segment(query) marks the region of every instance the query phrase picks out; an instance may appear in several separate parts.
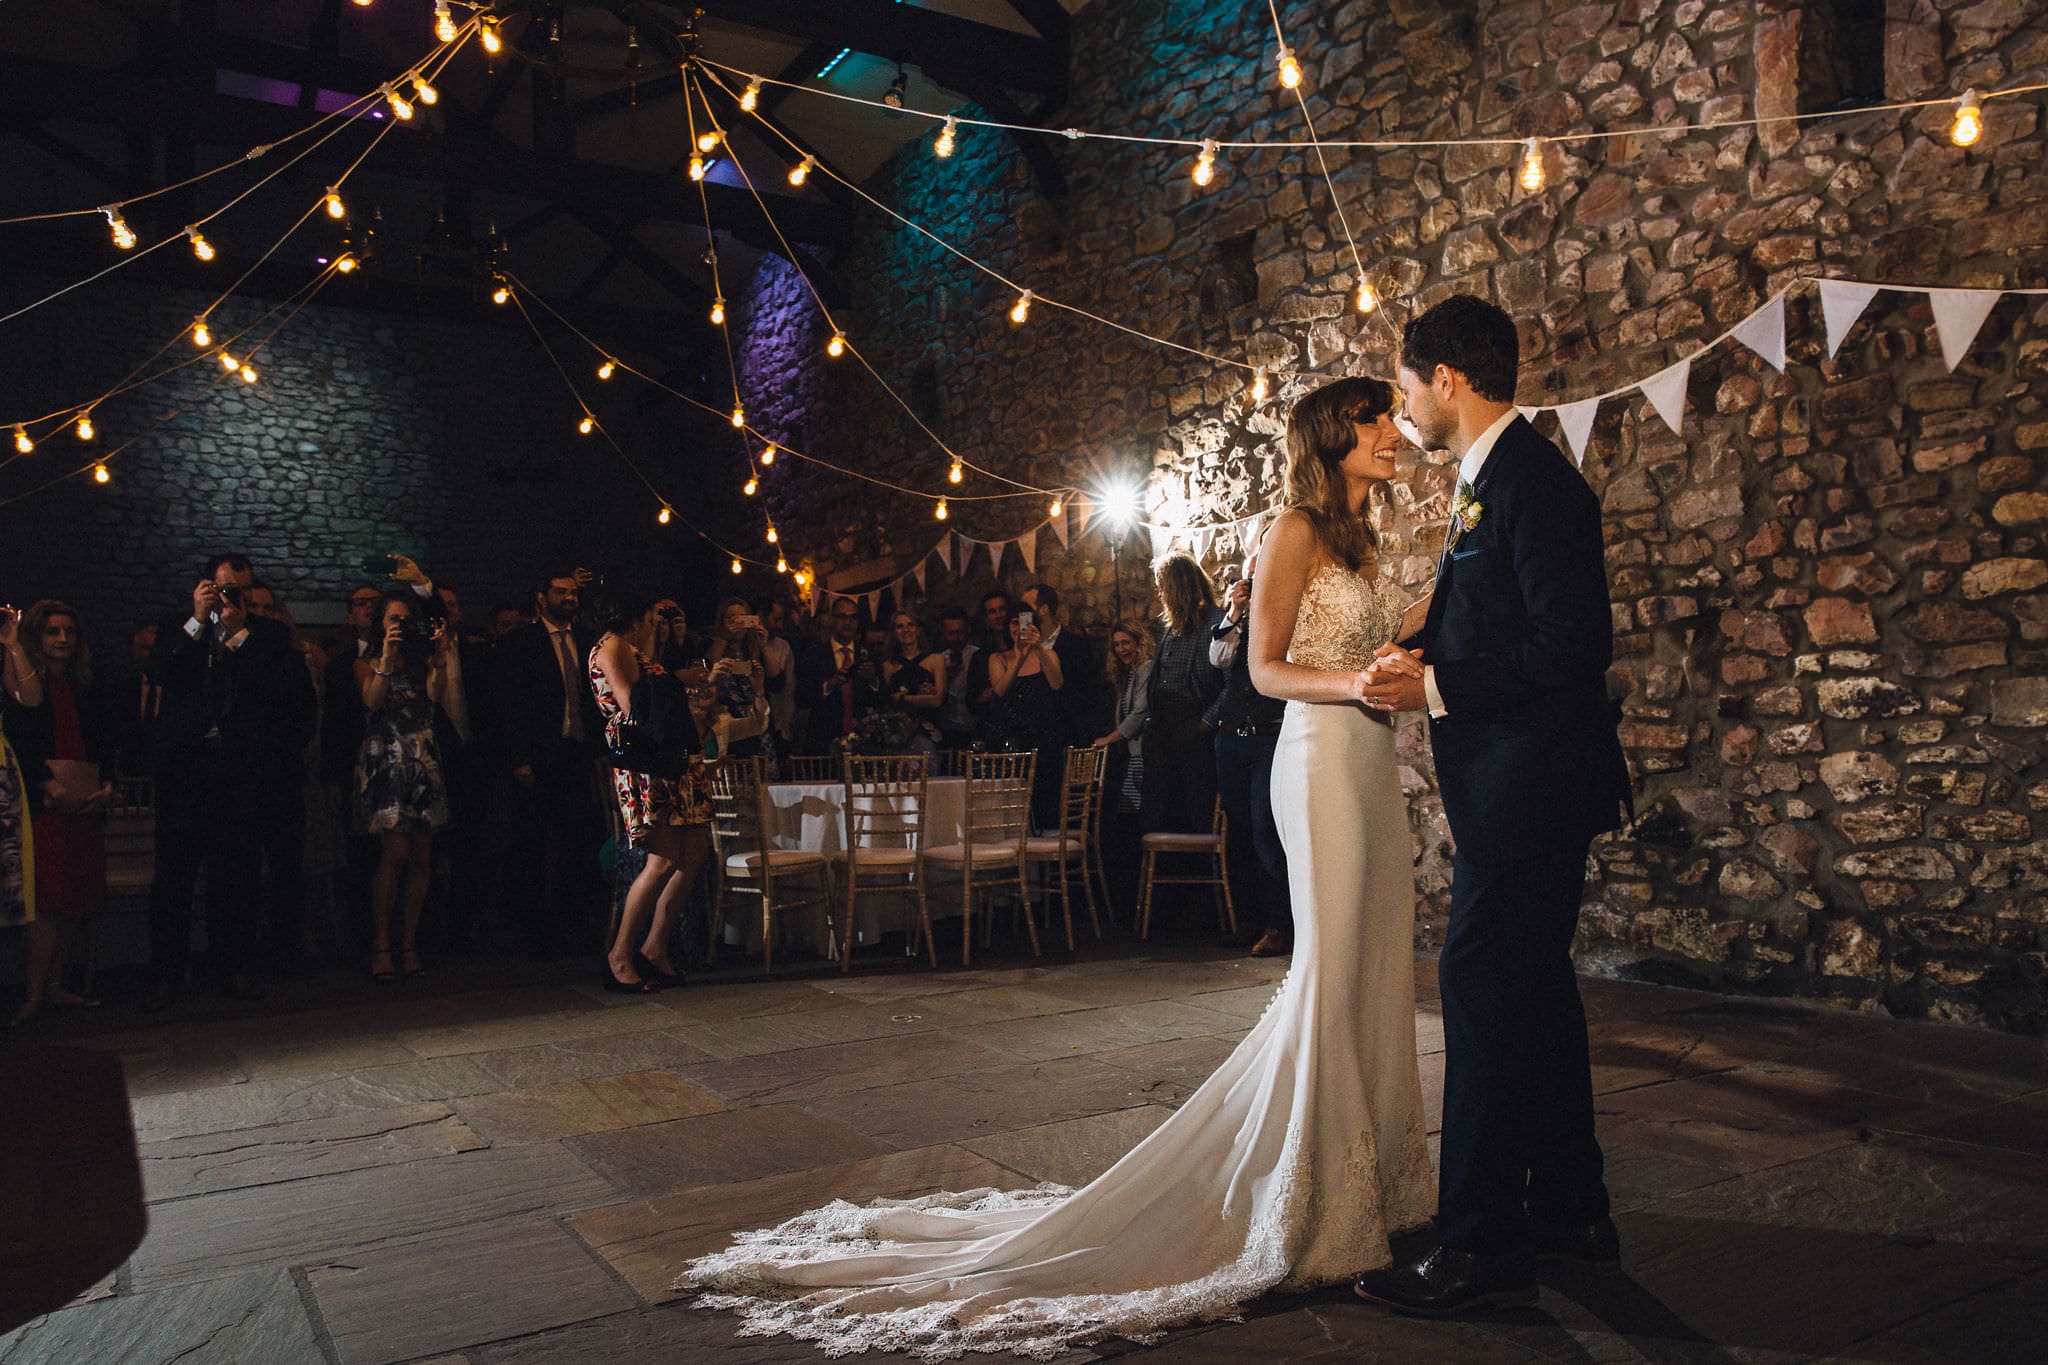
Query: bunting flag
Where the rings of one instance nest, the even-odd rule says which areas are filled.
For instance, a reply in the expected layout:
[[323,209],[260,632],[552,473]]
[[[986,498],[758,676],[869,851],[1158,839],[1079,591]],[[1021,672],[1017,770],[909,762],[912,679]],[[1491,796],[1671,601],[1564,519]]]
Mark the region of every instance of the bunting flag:
[[1068,520],[1072,515],[1071,506],[1063,506],[1060,515],[1050,519],[1050,525],[1054,533],[1058,538],[1063,549],[1069,547],[1069,527]]
[[1515,405],[1523,420],[1533,423],[1538,413],[1544,409],[1534,406]]
[[920,558],[917,564],[912,571],[912,576],[921,594],[926,591],[926,566],[928,562],[929,555]]
[[1650,402],[1669,429],[1675,434],[1681,433],[1686,386],[1692,361],[1689,357],[1653,375],[1639,384],[1639,389]]
[[995,541],[986,543],[989,550],[992,573],[999,577],[1001,572],[1001,563],[1007,542]]
[[1823,279],[1819,283],[1823,315],[1828,337],[1828,356],[1833,359],[1846,335],[1879,290],[1880,286],[1855,282]]
[[933,552],[938,554],[941,561],[950,573],[954,571],[954,564],[952,546],[953,536],[948,534],[943,536]]
[[1785,295],[1781,292],[1731,331],[1732,337],[1750,349],[1781,373],[1786,369],[1786,350]]
[[1564,435],[1573,452],[1576,462],[1583,465],[1588,442],[1601,400],[1595,397],[1560,406],[1555,410]]
[[1190,551],[1197,562],[1205,561],[1217,529],[1212,525],[1190,529],[1188,536]]
[[1035,573],[1035,565],[1037,533],[1034,529],[1018,539],[1015,543],[1026,567],[1027,573]]
[[1933,310],[1940,342],[1947,369],[1952,373],[1965,357],[1988,315],[2002,297],[2002,291],[1986,289],[1929,288],[1926,293]]
[[879,620],[883,591],[878,589],[866,595],[868,621],[873,622]]

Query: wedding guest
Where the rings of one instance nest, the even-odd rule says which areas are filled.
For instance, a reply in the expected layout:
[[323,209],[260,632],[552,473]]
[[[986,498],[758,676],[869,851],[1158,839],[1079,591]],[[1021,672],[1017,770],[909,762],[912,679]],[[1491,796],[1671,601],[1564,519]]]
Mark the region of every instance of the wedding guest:
[[163,623],[148,671],[160,694],[151,732],[151,767],[155,777],[155,867],[150,910],[154,984],[141,1004],[146,1013],[167,1008],[184,982],[189,958],[195,887],[205,874],[209,953],[231,999],[257,999],[264,994],[249,973],[260,934],[253,920],[257,883],[246,840],[264,817],[255,807],[267,791],[267,774],[292,764],[315,731],[317,701],[304,664],[282,625],[247,613],[245,595],[255,576],[246,556],[222,553],[208,562],[191,593],[189,613]]
[[514,604],[500,602],[490,608],[488,635],[491,640],[495,641],[531,622],[532,618],[528,611]]
[[982,638],[979,651],[969,664],[966,697],[982,741],[988,749],[999,749],[1013,741],[1007,708],[990,683],[991,663],[996,656],[1012,648],[1011,625],[1014,612],[1012,601],[1006,593],[996,589],[983,595],[979,604],[982,627]]
[[[27,784],[6,732],[7,706],[0,706],[0,928],[27,928],[32,932],[36,922],[32,824],[27,805]],[[8,699],[40,701],[40,682],[35,680],[19,643],[18,613],[14,607],[0,604],[0,694]]]
[[834,598],[827,612],[829,638],[813,643],[798,659],[797,681],[799,702],[810,702],[810,721],[799,751],[810,754],[830,754],[839,739],[852,732],[860,715],[872,706],[873,690],[860,678],[861,660],[858,642],[861,632],[861,609],[850,599]]
[[[701,873],[710,846],[711,794],[701,759],[693,758],[687,770],[673,778],[614,768],[613,786],[629,844],[644,855],[644,863],[628,889],[616,933],[608,949],[605,990],[633,994],[652,990],[656,984],[682,984],[671,955],[675,927]],[[632,723],[632,690],[645,675],[665,672],[652,656],[663,621],[644,599],[626,591],[611,591],[599,597],[591,614],[599,633],[588,659],[590,686],[609,739],[615,740],[620,726]]]
[[1227,592],[1225,614],[1212,633],[1208,660],[1225,674],[1225,687],[1204,717],[1212,729],[1218,789],[1228,818],[1229,869],[1241,921],[1262,931],[1250,950],[1255,957],[1290,953],[1294,926],[1288,896],[1286,861],[1271,803],[1271,773],[1286,702],[1261,695],[1251,681],[1248,650],[1250,597],[1257,556],[1246,558],[1242,574]]
[[1114,726],[1093,742],[1107,748],[1102,791],[1103,869],[1115,887],[1114,900],[1123,901],[1135,891],[1141,832],[1139,817],[1144,765],[1144,734],[1148,724],[1154,646],[1149,628],[1119,624],[1111,631],[1107,682],[1114,700]]
[[102,681],[112,717],[117,727],[115,743],[115,770],[124,773],[140,772],[146,763],[147,721],[156,713],[155,689],[148,676],[147,664],[156,642],[157,627],[154,622],[145,624],[130,635],[126,661]]
[[[327,665],[319,686],[320,707],[318,767],[324,823],[328,839],[337,844],[340,856],[331,891],[338,906],[346,908],[345,922],[352,931],[361,923],[356,910],[367,906],[370,884],[380,853],[375,840],[354,832],[350,815],[354,771],[363,736],[365,715],[356,676],[356,662],[377,652],[384,590],[371,583],[359,583],[350,590],[345,613],[345,633],[330,640]],[[346,944],[352,954],[361,944]]]
[[1162,630],[1152,675],[1140,819],[1145,832],[1209,830],[1216,793],[1215,753],[1205,715],[1222,691],[1224,676],[1208,659],[1211,632],[1221,619],[1212,580],[1192,556],[1180,551],[1161,561],[1154,575],[1162,604]]
[[444,692],[435,713],[435,737],[447,786],[449,824],[436,841],[438,901],[437,922],[441,925],[440,940],[460,946],[473,941],[493,904],[489,753],[491,652],[487,642],[466,633],[460,596],[456,589],[438,583],[435,592],[445,618],[449,642],[444,654]]
[[959,607],[944,609],[940,617],[940,635],[946,682],[944,701],[940,709],[939,722],[944,742],[949,748],[968,749],[976,742],[977,718],[969,704],[967,691],[975,661],[983,651],[969,639],[968,614]]
[[1038,583],[1026,588],[1021,596],[1025,608],[1030,611],[1046,645],[1059,656],[1068,683],[1063,700],[1070,722],[1070,744],[1087,745],[1108,718],[1109,710],[1102,685],[1103,674],[1095,648],[1083,635],[1065,627],[1060,596],[1050,583]]
[[766,603],[763,619],[768,635],[763,657],[774,661],[769,677],[770,728],[775,738],[774,747],[779,754],[791,753],[796,730],[796,684],[795,661],[796,643],[792,640],[789,608],[786,601],[778,598]]
[[[382,637],[378,654],[354,661],[358,695],[367,716],[354,781],[354,814],[357,831],[378,838],[379,858],[371,884],[372,944],[369,974],[381,984],[424,974],[415,941],[431,878],[433,837],[449,820],[445,775],[434,732],[435,708],[445,703],[450,639],[445,618],[429,610],[409,589],[388,591],[381,619]],[[401,905],[401,949],[395,961],[390,934],[394,909]]]
[[24,1000],[13,1020],[17,1024],[35,1016],[42,1003],[89,1007],[99,1002],[69,991],[64,984],[76,927],[104,910],[106,876],[105,811],[114,790],[102,774],[110,771],[116,729],[102,693],[94,686],[91,660],[78,611],[66,603],[48,598],[32,605],[20,618],[15,644],[40,687],[40,701],[29,703],[11,687],[0,699],[9,735],[25,780],[26,807],[32,821],[36,916],[28,925],[28,958]]
[[1031,816],[1040,830],[1058,826],[1064,754],[1071,723],[1062,703],[1066,682],[1059,657],[1044,641],[1036,623],[1020,619],[1011,632],[1011,649],[993,656],[989,665],[991,686],[1003,703],[1009,720],[1012,746],[1037,752]]
[[935,716],[944,705],[948,678],[945,654],[925,648],[922,628],[914,614],[899,610],[891,618],[891,644],[881,665],[882,693],[892,706],[906,711],[916,719],[923,720]]
[[770,658],[768,631],[746,601],[735,596],[720,603],[717,614],[719,629],[706,654],[711,661],[721,720],[713,720],[720,733],[720,753],[739,759],[761,756],[767,749],[768,708],[767,697],[770,687],[785,680],[769,669],[783,666],[779,651]]
[[656,601],[655,608],[660,624],[652,656],[666,670],[672,673],[696,663],[708,663],[709,642],[690,630],[686,611],[673,597],[666,597]]

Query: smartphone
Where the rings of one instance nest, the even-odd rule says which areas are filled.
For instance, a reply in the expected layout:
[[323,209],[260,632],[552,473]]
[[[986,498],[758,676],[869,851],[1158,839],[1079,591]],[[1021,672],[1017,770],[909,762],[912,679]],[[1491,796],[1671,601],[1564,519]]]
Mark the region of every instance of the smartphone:
[[363,573],[372,577],[390,577],[396,573],[398,556],[391,554],[365,556],[360,562],[360,567]]
[[1022,610],[1015,613],[1014,624],[1020,626],[1035,626],[1035,613],[1029,610]]
[[757,615],[741,615],[737,620],[738,629],[742,632],[755,631],[761,629],[761,618]]

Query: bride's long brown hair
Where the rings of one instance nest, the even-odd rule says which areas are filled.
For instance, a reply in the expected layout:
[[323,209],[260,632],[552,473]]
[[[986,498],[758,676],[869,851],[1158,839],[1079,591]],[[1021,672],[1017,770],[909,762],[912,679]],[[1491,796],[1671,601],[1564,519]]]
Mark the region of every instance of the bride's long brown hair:
[[1348,505],[1346,480],[1338,468],[1359,441],[1353,423],[1371,423],[1394,407],[1394,389],[1382,380],[1352,376],[1328,383],[1298,401],[1289,415],[1286,433],[1287,464],[1284,477],[1285,503],[1305,512],[1324,550],[1354,573],[1377,564],[1378,539],[1362,507],[1355,513]]

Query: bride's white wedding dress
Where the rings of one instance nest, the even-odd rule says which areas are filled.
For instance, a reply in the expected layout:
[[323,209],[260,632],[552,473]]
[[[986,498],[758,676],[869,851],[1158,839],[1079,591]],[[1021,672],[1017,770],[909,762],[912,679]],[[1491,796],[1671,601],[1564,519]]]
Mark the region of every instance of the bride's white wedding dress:
[[[1273,806],[1286,851],[1296,932],[1291,968],[1252,1032],[1172,1117],[1084,1189],[982,1190],[858,1206],[843,1200],[738,1239],[729,1250],[691,1262],[676,1287],[708,1289],[699,1306],[737,1309],[743,1335],[785,1334],[816,1342],[832,1356],[872,1349],[910,1350],[929,1360],[1000,1349],[1044,1359],[1111,1334],[1144,1339],[1170,1326],[1228,1316],[1268,1290],[1318,1288],[1388,1262],[1390,1233],[1428,1220],[1436,1207],[1415,1050],[1411,846],[1390,731],[1355,705],[1288,703],[1273,769]],[[1314,668],[1360,669],[1397,628],[1402,606],[1392,586],[1329,566],[1312,575],[1300,606],[1289,657]]]

